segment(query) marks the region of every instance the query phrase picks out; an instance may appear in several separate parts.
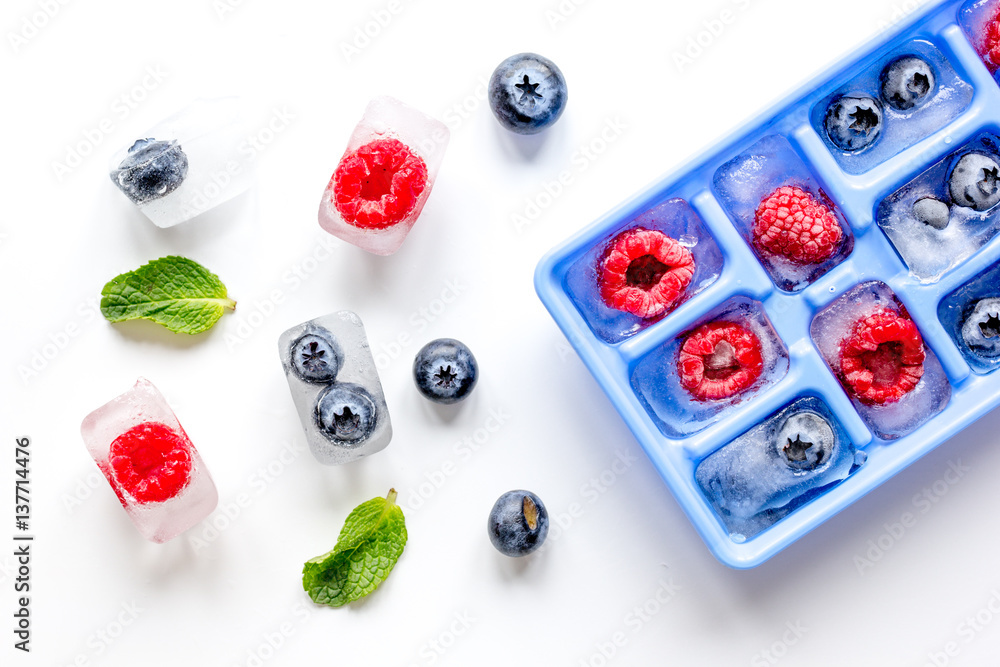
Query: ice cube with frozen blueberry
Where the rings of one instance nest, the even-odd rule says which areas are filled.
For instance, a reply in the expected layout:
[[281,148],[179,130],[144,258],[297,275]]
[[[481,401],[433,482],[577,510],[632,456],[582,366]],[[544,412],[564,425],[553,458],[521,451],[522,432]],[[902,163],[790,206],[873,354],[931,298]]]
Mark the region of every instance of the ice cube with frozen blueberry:
[[323,193],[318,216],[320,226],[327,232],[376,255],[391,255],[397,251],[420,215],[434,185],[450,136],[447,125],[391,97],[381,96],[373,99],[368,105]]
[[751,538],[835,484],[844,480],[867,460],[865,454],[857,450],[838,421],[823,401],[814,397],[803,397],[791,403],[704,459],[696,468],[695,476],[699,486],[735,542],[741,542]]
[[218,492],[200,455],[160,392],[147,380],[140,377],[133,388],[90,413],[81,424],[81,433],[87,449],[108,481],[138,531],[147,539],[159,543],[170,540],[207,517],[218,506]]
[[990,267],[946,296],[938,306],[938,318],[973,371],[979,374],[987,374],[1000,368],[1000,263]]
[[237,196],[248,189],[251,183],[256,153],[245,149],[247,130],[239,100],[234,98],[197,101],[149,129],[113,155],[110,167],[111,180],[127,198],[158,227],[170,227],[190,219]]
[[310,449],[317,460],[328,465],[337,465],[350,462],[384,449],[392,438],[392,430],[389,414],[381,384],[362,321],[354,312],[341,311],[308,321],[287,330],[279,337],[279,353],[293,400]]

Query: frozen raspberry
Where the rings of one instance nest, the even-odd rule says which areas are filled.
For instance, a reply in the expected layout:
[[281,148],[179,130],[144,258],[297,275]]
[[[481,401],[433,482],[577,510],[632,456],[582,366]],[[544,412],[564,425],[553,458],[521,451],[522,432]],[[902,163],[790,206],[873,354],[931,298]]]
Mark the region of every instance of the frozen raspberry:
[[717,400],[731,397],[751,387],[761,375],[763,367],[762,349],[759,340],[753,332],[736,323],[725,321],[716,321],[701,326],[688,335],[679,352],[677,366],[682,386],[698,400]]
[[777,189],[762,201],[757,210],[755,222],[752,230],[753,242],[759,248],[773,255],[780,255],[797,264],[815,264],[823,262],[835,254],[843,238],[843,229],[830,209],[807,192],[797,187],[785,186]]
[[652,318],[665,312],[675,304],[690,283],[694,273],[695,263],[691,252],[675,240],[658,231],[636,228],[620,233],[611,243],[600,268],[599,283],[602,298],[608,307],[633,314],[642,318]]
[[427,167],[423,160],[399,140],[382,138],[368,143],[342,158],[332,178],[334,204],[341,217],[349,224],[366,229],[382,229],[398,223],[407,217],[413,210],[421,194],[427,186]]
[[192,466],[190,443],[185,434],[176,432],[164,424],[156,422],[144,422],[133,427],[114,440],[110,447],[109,460],[112,473],[119,486],[139,503],[163,502],[177,495],[190,481]]
[[923,374],[923,364],[925,356],[922,338],[915,324],[906,313],[885,308],[857,321],[841,346],[841,372],[848,387],[862,403],[869,405],[881,405],[898,401],[917,386]]
[[992,19],[987,22],[983,37],[982,56],[985,63],[991,72],[995,73],[1000,67],[1000,9],[998,9]]

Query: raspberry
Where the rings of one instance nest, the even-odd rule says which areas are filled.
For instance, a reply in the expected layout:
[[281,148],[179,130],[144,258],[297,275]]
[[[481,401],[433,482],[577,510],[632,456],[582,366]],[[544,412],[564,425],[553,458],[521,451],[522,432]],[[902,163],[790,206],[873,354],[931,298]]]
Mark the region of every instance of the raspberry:
[[109,460],[113,478],[121,488],[141,504],[166,501],[175,496],[189,483],[192,469],[191,444],[185,434],[176,432],[166,425],[156,422],[144,422],[133,427],[114,440],[110,447]]
[[851,332],[841,344],[840,362],[842,375],[848,387],[862,403],[869,405],[881,405],[898,401],[917,386],[923,374],[923,364],[925,356],[922,338],[915,324],[906,313],[885,308],[859,320],[855,323]]
[[679,352],[677,366],[682,386],[698,400],[714,400],[728,398],[746,390],[755,383],[762,373],[763,365],[761,345],[756,335],[748,329],[730,321],[715,321],[701,326],[688,335]]
[[994,74],[1000,66],[1000,9],[999,8],[992,19],[987,22],[984,33],[984,37],[982,51],[982,57],[989,70]]
[[675,304],[690,283],[694,273],[695,263],[691,252],[675,240],[658,231],[636,228],[620,233],[611,243],[600,268],[599,285],[602,299],[608,307],[633,314],[642,318],[655,317],[665,312]]
[[785,186],[777,189],[762,201],[757,210],[755,222],[752,230],[753,242],[759,248],[773,255],[780,255],[797,264],[817,264],[829,259],[837,250],[843,238],[843,229],[830,209],[807,192],[797,187]]
[[330,183],[334,186],[333,202],[340,215],[348,224],[367,229],[382,229],[398,223],[407,217],[415,208],[417,201],[427,184],[427,168],[422,158],[415,154],[403,143],[395,139],[376,139],[342,158]]

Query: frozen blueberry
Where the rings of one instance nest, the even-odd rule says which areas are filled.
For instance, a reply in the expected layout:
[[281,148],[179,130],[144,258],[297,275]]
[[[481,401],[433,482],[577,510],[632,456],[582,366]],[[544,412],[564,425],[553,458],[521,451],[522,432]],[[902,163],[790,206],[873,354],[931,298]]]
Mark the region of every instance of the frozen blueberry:
[[818,413],[806,410],[792,415],[785,420],[778,430],[775,443],[782,458],[790,468],[804,471],[816,469],[828,461],[831,456],[835,440],[834,430],[828,421]]
[[950,208],[948,204],[938,199],[932,197],[929,197],[918,200],[912,207],[912,212],[917,221],[939,230],[945,229],[948,225],[950,221]]
[[933,70],[927,62],[917,56],[904,56],[894,60],[883,69],[880,78],[882,99],[892,108],[901,111],[907,111],[921,105],[931,98],[936,86],[936,78]]
[[416,385],[419,391],[427,398],[438,403],[449,404],[463,400],[470,394],[478,380],[478,366],[475,358],[467,346],[455,339],[437,339],[424,346],[418,353],[414,361],[413,372]]
[[377,417],[377,408],[373,399],[365,389],[357,385],[346,383],[337,383],[331,385],[320,394],[316,402],[315,416],[320,431],[329,439],[340,444],[356,444],[366,439],[375,428]]
[[188,171],[188,159],[178,143],[171,141],[160,141],[146,138],[138,140],[128,149],[128,153],[116,169],[111,172],[111,178],[123,193],[134,203],[138,205],[160,198],[174,191],[181,185]]
[[504,555],[515,557],[525,556],[539,548],[547,536],[549,521],[545,506],[535,494],[521,489],[504,493],[494,504],[488,520],[488,533],[493,546]]
[[296,375],[306,382],[317,383],[324,383],[333,381],[336,377],[342,362],[342,356],[336,344],[327,331],[321,331],[307,332],[292,343],[290,350],[291,365]]
[[518,134],[535,134],[554,123],[564,111],[568,94],[565,80],[560,70],[552,61],[533,53],[522,53],[510,57],[501,63],[493,73],[489,83],[488,93],[491,109],[502,126]]
[[1000,298],[986,298],[978,301],[964,322],[962,329],[962,337],[965,342],[973,351],[982,356],[989,357],[995,357],[1000,356]]
[[854,152],[873,144],[880,136],[883,123],[882,107],[878,101],[869,97],[851,97],[845,96],[833,100],[828,107],[825,122],[826,133],[833,144],[844,151]]
[[979,153],[972,152],[964,155],[955,166],[949,178],[949,188],[953,202],[957,205],[981,212],[989,209],[1000,203],[1000,165],[993,157]]

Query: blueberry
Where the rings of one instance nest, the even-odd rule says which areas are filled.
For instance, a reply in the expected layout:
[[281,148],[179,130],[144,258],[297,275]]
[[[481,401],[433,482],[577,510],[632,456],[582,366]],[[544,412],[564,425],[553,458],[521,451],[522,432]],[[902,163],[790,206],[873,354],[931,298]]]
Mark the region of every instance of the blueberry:
[[488,519],[488,533],[493,546],[504,555],[515,557],[525,556],[539,548],[545,540],[549,526],[548,514],[542,501],[533,493],[521,490],[515,490],[503,494],[494,505]]
[[449,404],[464,400],[471,392],[478,381],[478,366],[475,358],[467,346],[455,339],[437,339],[424,346],[418,353],[414,361],[413,372],[417,388],[425,397],[437,403]]
[[356,444],[365,440],[374,430],[377,419],[377,407],[371,396],[362,386],[346,383],[337,383],[329,386],[318,397],[315,410],[315,417],[320,431],[329,439],[340,444]]
[[932,97],[936,86],[936,78],[933,70],[927,62],[917,56],[904,56],[894,60],[885,67],[880,75],[882,99],[892,108],[901,111],[907,111],[923,104]]
[[965,342],[974,352],[986,357],[995,357],[1000,356],[1000,298],[984,298],[975,303],[971,313],[966,317],[962,329],[962,337]]
[[972,152],[964,155],[955,166],[949,178],[949,187],[952,200],[956,205],[982,212],[990,209],[1000,202],[1000,165],[993,157],[979,153]]
[[948,225],[950,221],[950,208],[948,204],[942,201],[932,197],[927,197],[919,200],[912,206],[912,212],[917,221],[939,230],[945,229]]
[[128,154],[111,173],[111,178],[125,195],[134,203],[138,205],[160,198],[174,191],[181,185],[188,171],[188,160],[186,155],[176,142],[150,139],[138,139],[128,150]]
[[292,343],[290,349],[291,366],[297,376],[306,382],[319,383],[332,382],[335,378],[342,363],[342,356],[336,344],[328,332],[323,329],[303,334]]
[[533,53],[522,53],[510,57],[501,63],[493,73],[489,83],[488,95],[492,111],[502,126],[518,134],[536,134],[555,122],[564,110],[568,94],[565,80],[560,70],[552,61]]
[[831,457],[835,441],[834,430],[826,418],[816,412],[805,410],[791,415],[783,422],[777,432],[775,443],[781,457],[791,469],[803,471],[814,470],[828,461]]
[[839,148],[848,152],[858,151],[874,143],[880,136],[883,123],[883,112],[879,102],[869,97],[851,97],[845,96],[833,100],[828,107],[825,122],[826,133],[832,143]]

